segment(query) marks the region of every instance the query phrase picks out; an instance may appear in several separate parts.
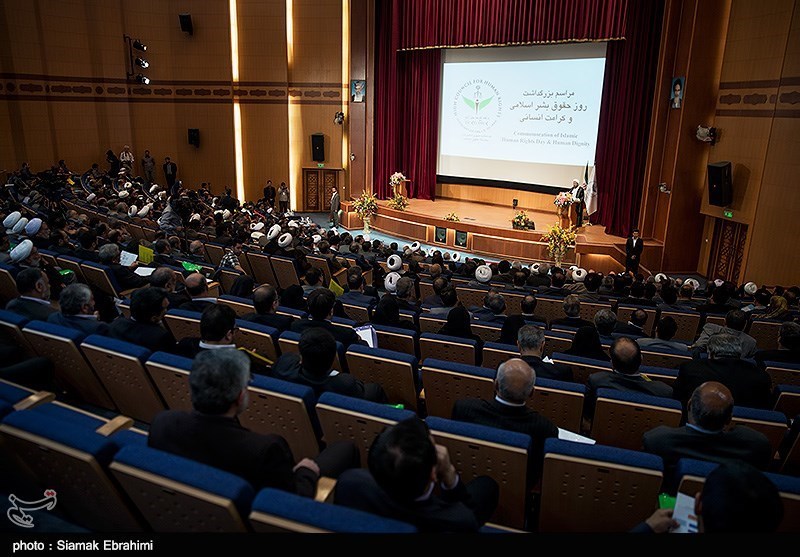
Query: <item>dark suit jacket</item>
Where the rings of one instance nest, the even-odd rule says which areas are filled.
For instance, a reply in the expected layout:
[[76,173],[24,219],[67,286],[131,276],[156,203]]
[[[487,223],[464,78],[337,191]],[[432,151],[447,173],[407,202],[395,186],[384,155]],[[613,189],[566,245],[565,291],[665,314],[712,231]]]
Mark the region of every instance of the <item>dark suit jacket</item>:
[[292,317],[275,314],[264,314],[252,313],[244,316],[242,319],[255,323],[272,327],[281,332],[288,330],[294,320]]
[[618,321],[614,328],[614,333],[618,333],[637,336],[648,336],[646,332],[641,328],[636,326],[629,323],[623,323]]
[[183,310],[196,312],[201,313],[208,307],[215,304],[213,302],[202,300],[191,300],[180,305],[179,309]]
[[594,322],[586,320],[579,317],[564,317],[551,321],[551,327],[554,325],[563,325],[573,327],[578,327],[589,326],[594,327]]
[[187,294],[185,290],[182,290],[178,292],[169,292],[167,296],[169,304],[168,309],[177,309],[183,304],[191,301],[191,297]]
[[436,307],[443,307],[443,302],[440,295],[436,294],[433,294],[426,297],[422,300],[422,304],[427,306]]
[[22,316],[26,317],[30,320],[36,320],[47,321],[50,315],[57,312],[56,308],[49,304],[45,304],[20,298],[14,298],[6,304],[6,309]]
[[46,321],[54,324],[79,330],[87,335],[91,334],[106,335],[109,329],[109,325],[96,319],[73,316],[67,316],[59,312],[50,314]]
[[771,379],[767,373],[753,364],[744,360],[732,358],[724,358],[716,360],[695,360],[681,364],[677,378],[673,386],[675,399],[681,401],[685,406],[696,387],[707,381],[718,381],[730,389],[736,406],[760,408],[772,408],[771,393]]
[[129,267],[125,267],[119,264],[113,264],[109,266],[118,283],[121,290],[127,290],[147,286],[150,282],[146,277],[140,276],[135,273]]
[[530,276],[526,282],[528,286],[539,287],[549,287],[551,283],[549,276],[545,275],[541,275],[537,273]]
[[643,434],[643,450],[663,457],[666,466],[674,466],[679,459],[684,457],[720,463],[734,459],[740,459],[762,470],[767,470],[772,457],[772,451],[767,437],[763,434],[745,426],[735,426],[731,430],[718,433],[703,433],[686,426],[675,428],[659,426]]
[[629,305],[645,307],[656,307],[657,303],[653,300],[628,296],[618,300],[618,305]]
[[764,362],[776,362],[798,364],[800,363],[800,350],[760,350],[755,353],[754,357],[760,366],[764,367]]
[[293,455],[284,438],[273,434],[263,435],[252,432],[241,426],[236,418],[228,418],[203,414],[198,412],[166,411],[158,414],[151,424],[148,440],[148,446],[187,458],[230,472],[247,480],[257,490],[268,486],[310,497],[315,495],[317,475],[307,468],[301,467],[295,472],[291,471],[295,464]]
[[72,255],[85,261],[99,262],[99,258],[97,250],[89,250],[82,247],[77,247]]
[[335,212],[339,210],[340,208],[340,196],[338,192],[336,194],[332,196],[331,201],[331,209],[330,207],[331,212]]
[[365,306],[369,307],[373,306],[377,303],[377,299],[373,296],[368,295],[357,291],[349,291],[339,296],[338,300],[345,304]]
[[544,362],[541,358],[534,356],[520,356],[535,372],[537,378],[543,378],[564,381],[574,381],[573,371],[570,366],[562,364],[556,364]]
[[295,320],[291,325],[290,330],[294,332],[300,333],[309,328],[320,327],[325,329],[332,333],[335,339],[341,343],[345,349],[352,344],[359,344],[366,345],[366,342],[361,339],[352,328],[345,328],[337,326],[326,320],[300,319],[302,320]]
[[543,459],[543,448],[545,439],[558,436],[558,429],[550,420],[525,406],[518,407],[502,404],[495,399],[491,400],[475,399],[462,399],[455,402],[452,414],[454,420],[462,421],[531,435],[532,445],[529,456],[528,477],[530,487],[539,480]]
[[358,509],[413,524],[422,532],[473,532],[478,530],[481,526],[470,506],[470,497],[464,485],[460,481],[454,489],[449,491],[443,490],[438,494],[434,493],[425,501],[407,503],[395,502],[378,484],[367,469],[350,469],[339,476],[334,494],[334,503]]
[[279,379],[311,387],[318,397],[325,392],[331,392],[356,398],[369,400],[375,402],[384,403],[388,400],[383,389],[378,383],[365,383],[346,373],[341,373],[318,380],[302,368],[300,355],[296,353],[287,353],[280,356],[276,363],[272,366],[271,375]]
[[495,314],[488,308],[474,306],[468,309],[472,314],[473,319],[485,322],[503,324],[507,316],[503,314]]
[[[640,237],[637,241],[635,247],[633,242],[633,238],[628,238],[625,245],[626,253],[626,258],[629,259],[632,255],[640,256],[643,250],[643,241]],[[637,263],[641,257],[637,257],[636,259]]]
[[111,323],[108,333],[109,337],[138,345],[146,348],[154,352],[159,351],[174,352],[176,347],[176,341],[172,333],[161,326],[147,323],[139,323],[130,318],[126,318],[120,317]]
[[614,372],[598,372],[590,375],[587,384],[587,390],[584,416],[593,416],[594,408],[598,389],[607,388],[624,392],[632,392],[669,398],[673,397],[673,388],[661,381],[654,381],[640,375],[632,376]]

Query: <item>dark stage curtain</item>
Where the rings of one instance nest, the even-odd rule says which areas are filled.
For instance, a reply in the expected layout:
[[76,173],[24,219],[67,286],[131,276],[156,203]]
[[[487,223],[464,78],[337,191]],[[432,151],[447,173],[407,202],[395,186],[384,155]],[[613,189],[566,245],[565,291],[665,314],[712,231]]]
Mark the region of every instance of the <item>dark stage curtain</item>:
[[435,170],[438,141],[438,121],[440,77],[440,47],[471,45],[507,45],[618,39],[609,41],[596,164],[599,204],[592,221],[604,223],[610,233],[626,235],[637,217],[645,162],[650,113],[660,35],[663,0],[378,0],[377,4],[376,103],[376,139],[373,183],[375,194],[386,199],[391,193],[388,180],[392,172],[401,171],[411,180],[411,197],[433,199],[435,194]]
[[616,41],[608,43],[596,157],[596,171],[598,210],[591,217],[590,222],[604,224],[608,233],[626,237],[635,226],[638,219],[647,154],[649,131],[662,24],[663,1],[632,0],[629,4],[626,41]]

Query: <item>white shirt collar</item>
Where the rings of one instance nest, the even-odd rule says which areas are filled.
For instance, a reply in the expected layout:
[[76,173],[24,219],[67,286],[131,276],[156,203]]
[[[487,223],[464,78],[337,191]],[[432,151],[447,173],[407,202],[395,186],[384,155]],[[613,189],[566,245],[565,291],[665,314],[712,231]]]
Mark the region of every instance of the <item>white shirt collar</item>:
[[200,297],[196,298],[193,298],[192,301],[206,301],[215,303],[217,302],[217,298],[213,297]]
[[92,314],[75,314],[73,317],[96,320],[98,319],[96,315]]
[[50,301],[39,298],[29,297],[31,296],[25,296],[23,295],[18,298],[36,302],[45,305],[50,305]]
[[507,401],[503,400],[503,399],[496,395],[495,398],[496,401],[504,405],[511,407],[521,407],[525,406],[525,403],[514,403]]
[[235,344],[209,344],[201,340],[199,343],[199,347],[202,349],[206,349],[211,350],[227,348],[237,348]]

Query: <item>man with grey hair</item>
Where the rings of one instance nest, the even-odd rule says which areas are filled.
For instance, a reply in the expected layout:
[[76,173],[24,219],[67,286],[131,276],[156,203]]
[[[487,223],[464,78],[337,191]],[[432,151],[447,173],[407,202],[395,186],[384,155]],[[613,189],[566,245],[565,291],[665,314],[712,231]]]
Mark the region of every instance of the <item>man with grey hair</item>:
[[87,285],[80,283],[74,283],[64,288],[59,297],[60,312],[54,313],[49,316],[47,322],[79,330],[88,335],[93,334],[105,335],[108,331],[108,324],[98,321],[98,314],[95,310],[95,301],[93,293]]
[[513,358],[501,364],[498,368],[494,383],[495,395],[494,400],[474,399],[464,399],[456,401],[452,415],[453,419],[531,435],[533,443],[529,459],[529,485],[538,480],[541,468],[543,455],[543,447],[545,439],[558,436],[558,429],[551,421],[530,408],[529,404],[536,381],[536,373],[523,359]]
[[610,344],[614,341],[612,334],[617,323],[617,316],[611,309],[605,308],[597,311],[594,317],[594,325],[598,332],[602,344]]
[[725,333],[717,333],[709,337],[707,345],[709,359],[697,359],[680,365],[678,376],[673,386],[675,399],[680,401],[685,405],[695,388],[708,381],[718,381],[731,390],[736,406],[760,408],[772,408],[771,399],[771,380],[769,375],[754,364],[741,358],[742,342],[736,335]]
[[135,274],[134,269],[138,267],[138,261],[136,261],[129,267],[122,266],[120,263],[120,248],[115,244],[111,243],[100,246],[98,258],[100,263],[109,267],[112,275],[116,279],[119,290],[124,291],[148,285],[148,278]]
[[741,357],[746,358],[753,357],[757,349],[757,342],[753,337],[745,333],[744,330],[748,322],[748,314],[742,310],[736,309],[732,309],[726,313],[724,326],[713,323],[705,323],[698,338],[692,346],[692,348],[701,352],[707,350],[707,345],[711,336],[720,333],[725,333],[738,337],[741,343]]
[[177,292],[178,276],[174,270],[168,267],[157,267],[149,278],[150,285],[154,287],[161,288],[167,291],[170,309],[179,308],[182,304],[190,301],[191,299],[184,288]]
[[594,323],[580,317],[580,299],[578,295],[574,294],[570,294],[564,298],[563,305],[562,307],[566,317],[558,319],[552,320],[551,327],[554,325],[563,325],[575,328],[576,329],[583,326],[587,326],[594,327]]
[[505,299],[503,295],[495,288],[491,288],[484,297],[484,304],[481,308],[474,306],[469,309],[474,319],[482,321],[502,324],[506,318],[504,312],[506,308]]
[[521,327],[518,333],[517,342],[520,354],[520,358],[528,364],[534,371],[537,377],[565,381],[573,381],[573,372],[570,366],[554,363],[548,358],[544,358],[544,348],[546,340],[544,330],[534,325],[526,325]]
[[248,387],[250,379],[250,361],[244,352],[229,348],[201,352],[194,360],[189,379],[192,400],[193,412],[173,410],[161,412],[153,419],[148,438],[148,446],[206,464],[239,476],[248,481],[256,490],[267,486],[314,498],[319,475],[336,477],[347,468],[359,466],[358,449],[350,441],[331,444],[314,459],[304,458],[297,463],[286,440],[277,434],[257,434],[241,426],[237,417],[248,408]]
[[401,310],[411,311],[417,313],[421,313],[421,308],[419,304],[415,299],[415,292],[414,294],[415,284],[414,279],[404,276],[397,281],[396,290],[396,296],[399,308]]

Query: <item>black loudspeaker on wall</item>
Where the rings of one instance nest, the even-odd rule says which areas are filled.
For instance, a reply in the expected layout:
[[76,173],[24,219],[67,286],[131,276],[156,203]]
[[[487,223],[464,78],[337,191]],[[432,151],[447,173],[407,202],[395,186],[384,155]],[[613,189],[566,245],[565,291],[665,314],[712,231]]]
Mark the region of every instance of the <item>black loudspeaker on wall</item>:
[[311,135],[312,149],[312,157],[313,161],[318,162],[325,162],[324,145],[324,134],[320,133],[316,133]]
[[191,14],[187,13],[179,14],[180,25],[182,31],[188,33],[189,35],[193,35],[193,26]]
[[732,183],[732,170],[731,163],[726,161],[708,164],[707,168],[708,172],[709,204],[717,206],[729,206],[733,200]]
[[188,131],[188,143],[195,146],[195,147],[199,147],[200,143],[199,129],[194,128],[190,128]]

